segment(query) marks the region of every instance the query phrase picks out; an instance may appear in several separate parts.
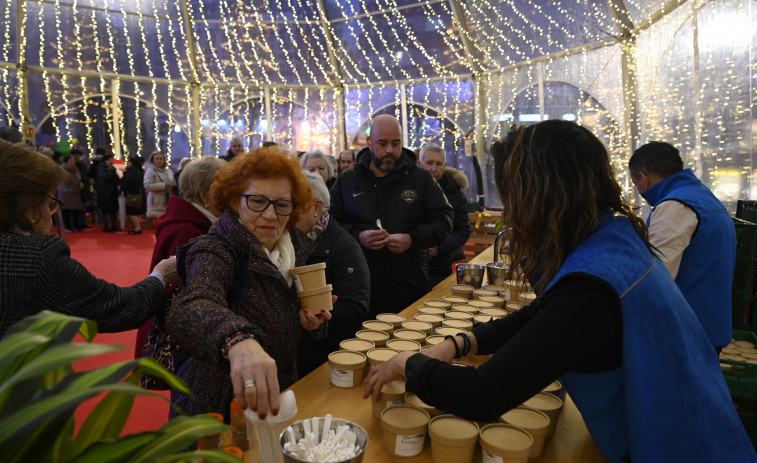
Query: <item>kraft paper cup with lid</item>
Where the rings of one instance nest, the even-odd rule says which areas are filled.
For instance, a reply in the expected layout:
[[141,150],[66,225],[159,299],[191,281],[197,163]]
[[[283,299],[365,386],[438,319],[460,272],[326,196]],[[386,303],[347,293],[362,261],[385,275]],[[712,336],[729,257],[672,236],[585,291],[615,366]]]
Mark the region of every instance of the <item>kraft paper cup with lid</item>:
[[506,290],[505,286],[501,285],[487,285],[486,289],[492,291],[496,291],[498,296],[502,296],[502,292]]
[[451,327],[461,329],[466,331],[470,331],[473,327],[473,323],[471,320],[467,320],[452,318],[447,318],[442,323],[442,327]]
[[479,436],[479,440],[482,450],[482,459],[483,463],[527,463],[530,454],[533,446],[533,437],[525,430],[508,424],[500,423],[495,423],[484,426],[480,431]]
[[492,320],[497,319],[502,317],[495,317],[490,315],[484,314],[478,314],[474,316],[473,321],[474,326],[476,326],[479,324],[483,323],[487,323]]
[[393,339],[401,339],[417,341],[419,343],[424,343],[426,336],[426,334],[420,331],[413,330],[401,328],[395,331],[392,335]]
[[374,342],[369,340],[357,338],[349,338],[351,339],[346,339],[340,342],[339,346],[341,350],[357,352],[364,354],[368,352],[371,349],[375,348],[376,346]]
[[432,326],[432,330],[440,326],[444,317],[440,315],[429,314],[425,313],[419,313],[415,315],[414,320],[422,321],[428,323]]
[[549,393],[558,397],[564,402],[566,396],[566,392],[561,382],[557,380],[555,380],[541,391],[542,392]]
[[501,318],[507,316],[508,312],[502,309],[491,307],[487,308],[482,308],[479,313],[479,314],[488,315],[493,317],[497,317]]
[[474,287],[470,285],[458,284],[450,286],[450,291],[453,296],[457,296],[465,298],[469,300],[473,298]]
[[422,306],[418,308],[418,313],[421,314],[430,314],[435,315],[442,316],[446,313],[446,309],[445,309],[438,307]]
[[506,304],[505,298],[500,296],[482,296],[479,300],[492,303],[495,307],[499,308],[503,308]]
[[478,308],[480,313],[482,309],[487,308],[494,308],[494,304],[493,304],[489,302],[478,300],[472,300],[467,303]]
[[393,349],[399,352],[420,352],[421,347],[421,343],[417,341],[405,339],[392,339],[387,341],[386,348]]
[[536,298],[536,294],[532,292],[522,292],[519,297],[519,301],[527,305],[528,304],[532,303]]
[[367,361],[371,366],[376,366],[380,365],[394,356],[399,352],[396,350],[384,347],[380,348],[375,348],[371,350],[366,353]]
[[336,351],[329,354],[328,359],[330,367],[330,374],[331,382],[334,386],[346,388],[350,388],[360,385],[363,379],[364,368],[366,364],[366,357],[363,353],[348,351]]
[[504,282],[505,290],[503,294],[500,294],[508,301],[519,301],[521,291],[525,291],[525,286],[520,281],[514,280],[508,280]]
[[367,320],[362,323],[362,328],[368,330],[381,331],[391,335],[394,330],[394,324],[378,320]]
[[386,343],[390,337],[390,335],[386,333],[381,331],[369,330],[360,330],[355,333],[356,338],[370,341],[374,343],[376,347],[383,347]]
[[550,424],[550,419],[544,412],[528,407],[521,405],[507,412],[500,417],[501,422],[522,428],[529,432],[533,439],[533,446],[528,458],[536,458],[542,454]]
[[382,386],[379,402],[374,401],[371,396],[372,409],[372,413],[375,418],[380,419],[382,411],[393,406],[403,405],[406,392],[404,382],[400,380],[396,380],[387,383]]
[[472,321],[474,314],[467,312],[455,310],[450,310],[445,313],[445,319],[452,319]]
[[475,423],[449,414],[445,414],[434,417],[429,421],[428,432],[431,442],[431,450],[433,463],[471,463],[473,458],[479,436],[479,426]]
[[422,332],[427,335],[432,333],[434,326],[430,323],[419,320],[409,320],[402,323],[402,328],[405,329],[413,330]]
[[448,302],[453,305],[458,304],[464,304],[468,302],[468,299],[464,297],[451,295],[445,295],[447,296],[442,296],[441,299]]
[[325,309],[329,311],[333,310],[332,293],[332,285],[329,284],[318,288],[302,291],[297,293],[299,299],[302,307],[310,309],[313,313],[318,313],[321,309]]
[[430,417],[426,411],[415,407],[404,405],[386,408],[381,414],[381,422],[383,443],[386,451],[393,456],[400,456],[404,457],[415,456],[421,453],[424,447],[428,424]]
[[444,413],[434,407],[427,404],[421,400],[418,396],[411,392],[407,392],[404,401],[405,405],[416,407],[426,411],[431,417],[435,417]]
[[484,296],[498,296],[498,294],[496,291],[485,289],[474,289],[473,294],[474,301],[475,300],[479,300]]
[[425,300],[424,302],[424,306],[442,308],[448,311],[452,304],[449,302],[442,299],[431,299],[429,300]]
[[440,327],[435,330],[435,334],[443,336],[449,336],[447,335],[453,336],[457,335],[459,333],[464,333],[467,331],[466,330],[454,327],[447,326],[443,326],[441,327]]
[[435,335],[427,336],[426,340],[425,341],[426,346],[432,346],[440,343],[444,341],[445,340],[444,336],[436,334]]
[[291,268],[289,272],[293,279],[298,292],[322,287],[327,285],[325,273],[326,264],[322,262],[315,264]]
[[404,315],[392,313],[382,313],[375,316],[377,320],[385,322],[390,323],[394,326],[394,329],[400,328],[402,323],[407,320]]
[[450,310],[452,311],[465,312],[474,315],[478,314],[480,309],[476,306],[467,303],[463,304],[456,304],[452,306]]
[[523,304],[519,302],[507,302],[504,308],[508,313],[516,312],[520,310],[523,306]]
[[558,397],[548,393],[540,392],[523,403],[525,406],[539,410],[545,413],[550,419],[550,424],[547,437],[552,437],[555,432],[558,419],[563,407],[563,401]]

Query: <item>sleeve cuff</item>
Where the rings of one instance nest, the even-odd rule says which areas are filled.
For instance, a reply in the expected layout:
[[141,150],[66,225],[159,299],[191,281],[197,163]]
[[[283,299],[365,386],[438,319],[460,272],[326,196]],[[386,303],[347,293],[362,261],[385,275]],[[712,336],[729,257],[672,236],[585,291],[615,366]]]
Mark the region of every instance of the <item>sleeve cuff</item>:
[[165,279],[163,275],[161,273],[157,272],[152,272],[148,277],[148,278],[151,277],[157,278],[161,283],[164,288],[166,287]]

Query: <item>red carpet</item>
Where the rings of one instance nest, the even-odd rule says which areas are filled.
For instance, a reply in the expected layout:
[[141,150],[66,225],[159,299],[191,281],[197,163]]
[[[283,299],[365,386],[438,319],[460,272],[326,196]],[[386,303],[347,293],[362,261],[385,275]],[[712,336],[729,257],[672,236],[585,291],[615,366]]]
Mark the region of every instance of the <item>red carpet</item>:
[[[122,286],[131,286],[149,275],[149,266],[155,241],[154,230],[143,229],[143,235],[130,235],[126,232],[103,233],[100,226],[67,235],[67,241],[71,249],[72,257],[82,263],[92,274],[109,282]],[[167,420],[169,406],[167,402],[158,398],[148,397],[137,397],[131,415],[124,429],[124,434],[128,434],[159,429]],[[101,344],[116,344],[125,346],[124,350],[77,363],[76,368],[81,371],[133,358],[136,330],[120,333],[102,333],[97,335],[95,342]],[[77,425],[81,425],[84,419],[100,399],[96,398],[81,405],[77,410]],[[167,398],[169,393],[160,392]]]

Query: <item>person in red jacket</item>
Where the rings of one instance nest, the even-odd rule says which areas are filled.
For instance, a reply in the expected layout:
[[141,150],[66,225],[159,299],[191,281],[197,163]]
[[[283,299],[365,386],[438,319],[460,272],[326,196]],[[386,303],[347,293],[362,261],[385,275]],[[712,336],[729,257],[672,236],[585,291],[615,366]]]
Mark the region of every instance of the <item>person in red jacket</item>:
[[[190,163],[184,168],[179,179],[179,186],[180,196],[171,196],[167,204],[166,213],[155,221],[156,236],[156,242],[151,262],[151,268],[159,261],[175,254],[177,247],[187,243],[192,238],[206,234],[219,215],[211,206],[210,197],[210,189],[216,172],[228,163],[212,155]],[[138,331],[135,348],[135,358],[141,357],[146,337],[152,324],[151,318]],[[172,285],[165,288],[167,293],[173,290],[176,285]]]

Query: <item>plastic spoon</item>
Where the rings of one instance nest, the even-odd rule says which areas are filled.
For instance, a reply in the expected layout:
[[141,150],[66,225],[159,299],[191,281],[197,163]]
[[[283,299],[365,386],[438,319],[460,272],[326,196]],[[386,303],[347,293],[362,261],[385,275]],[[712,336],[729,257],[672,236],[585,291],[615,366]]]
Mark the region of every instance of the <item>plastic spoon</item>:
[[380,218],[379,217],[376,221],[376,225],[377,225],[379,229],[383,229],[382,226]]

